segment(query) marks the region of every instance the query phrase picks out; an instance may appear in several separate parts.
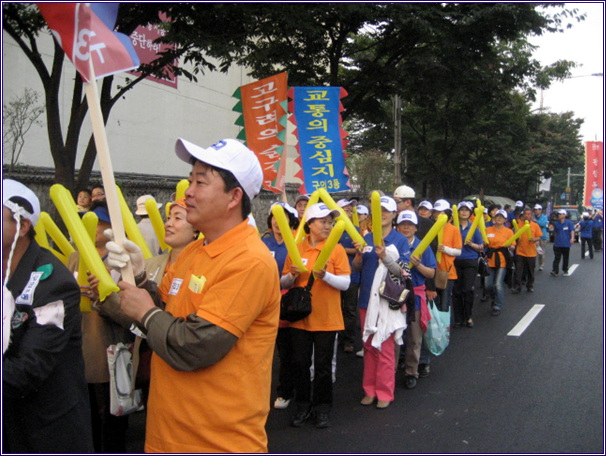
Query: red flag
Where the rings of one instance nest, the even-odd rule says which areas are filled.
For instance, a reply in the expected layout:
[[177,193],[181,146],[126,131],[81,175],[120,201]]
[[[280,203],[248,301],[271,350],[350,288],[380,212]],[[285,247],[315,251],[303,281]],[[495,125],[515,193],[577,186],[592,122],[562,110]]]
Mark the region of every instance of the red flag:
[[119,3],[37,3],[38,8],[46,21],[54,36],[85,82],[90,82],[89,58],[92,60],[96,79],[105,76],[139,67],[139,59],[127,35],[114,32]]

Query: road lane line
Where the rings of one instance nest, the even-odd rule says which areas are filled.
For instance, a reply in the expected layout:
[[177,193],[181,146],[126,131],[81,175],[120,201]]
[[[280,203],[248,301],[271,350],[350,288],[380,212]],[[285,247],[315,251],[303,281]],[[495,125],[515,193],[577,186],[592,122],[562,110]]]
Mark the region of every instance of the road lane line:
[[568,274],[571,275],[572,275],[572,273],[576,270],[579,265],[577,264],[573,264],[573,265],[569,267]]
[[525,331],[540,312],[546,305],[540,304],[535,304],[527,313],[516,325],[507,335],[510,336],[518,337]]

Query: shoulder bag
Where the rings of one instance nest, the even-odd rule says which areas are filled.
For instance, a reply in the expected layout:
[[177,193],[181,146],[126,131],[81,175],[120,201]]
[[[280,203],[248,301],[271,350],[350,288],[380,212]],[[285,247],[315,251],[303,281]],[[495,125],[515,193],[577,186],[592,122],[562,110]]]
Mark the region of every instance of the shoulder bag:
[[298,321],[306,317],[311,313],[312,309],[311,298],[312,300],[311,288],[315,279],[312,271],[306,287],[293,287],[281,297],[280,319],[292,322]]

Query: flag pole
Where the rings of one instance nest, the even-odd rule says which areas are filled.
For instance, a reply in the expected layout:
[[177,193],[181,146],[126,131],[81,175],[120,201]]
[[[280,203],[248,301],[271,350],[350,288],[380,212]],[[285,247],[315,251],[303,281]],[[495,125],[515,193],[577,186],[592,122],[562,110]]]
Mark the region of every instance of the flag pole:
[[[96,81],[92,59],[89,57],[90,82],[84,83],[86,96],[92,124],[93,134],[101,171],[108,209],[115,241],[118,245],[123,246],[126,239],[123,221],[121,216],[120,207],[109,150],[105,126],[100,105],[98,87]],[[131,284],[135,284],[134,276],[130,260],[121,271],[122,275],[122,279]]]

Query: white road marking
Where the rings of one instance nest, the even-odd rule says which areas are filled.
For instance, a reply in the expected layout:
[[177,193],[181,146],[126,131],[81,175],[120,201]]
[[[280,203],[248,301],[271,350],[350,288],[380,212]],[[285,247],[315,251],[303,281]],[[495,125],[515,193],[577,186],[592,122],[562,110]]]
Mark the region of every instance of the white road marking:
[[516,325],[507,335],[510,336],[518,337],[525,331],[540,312],[546,305],[540,304],[535,304],[527,313]]
[[573,264],[573,265],[569,267],[568,272],[569,275],[573,275],[571,274],[576,270],[579,265],[577,264]]

